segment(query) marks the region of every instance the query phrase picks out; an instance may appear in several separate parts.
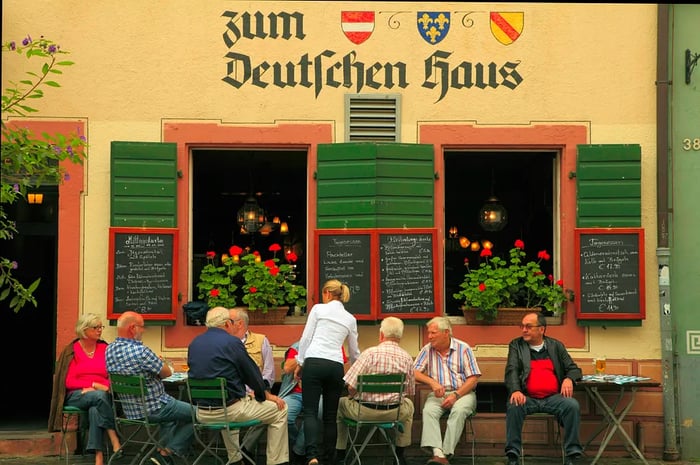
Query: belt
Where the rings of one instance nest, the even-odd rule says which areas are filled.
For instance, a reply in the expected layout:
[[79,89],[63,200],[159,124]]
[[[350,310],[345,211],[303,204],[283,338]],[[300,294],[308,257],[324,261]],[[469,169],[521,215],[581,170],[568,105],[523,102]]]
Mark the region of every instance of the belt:
[[361,402],[361,405],[372,409],[379,410],[390,410],[395,409],[399,407],[399,404],[380,404],[365,402]]
[[[220,410],[224,407],[218,406],[206,406],[198,405],[198,409],[208,411]],[[235,398],[237,399],[230,400],[226,405],[227,407],[232,405],[236,403],[242,399],[239,398]]]

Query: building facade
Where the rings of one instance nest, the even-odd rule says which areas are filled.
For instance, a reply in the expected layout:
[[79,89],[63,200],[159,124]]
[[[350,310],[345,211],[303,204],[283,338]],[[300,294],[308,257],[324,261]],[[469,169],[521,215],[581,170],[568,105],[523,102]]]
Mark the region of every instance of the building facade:
[[[188,325],[181,306],[198,298],[197,277],[208,251],[227,253],[231,244],[260,249],[277,240],[298,255],[298,279],[309,288],[308,307],[319,299],[319,230],[426,229],[434,231],[432,313],[451,315],[455,335],[474,347],[486,381],[501,382],[508,341],[520,334],[513,325],[468,326],[452,296],[464,272],[464,258],[475,264],[480,256],[452,242],[462,236],[478,243],[494,242],[494,253],[507,251],[515,238],[551,253],[550,271],[572,289],[581,288],[578,230],[631,228],[643,237],[639,258],[640,293],[635,307],[600,317],[584,308],[579,294],[569,304],[560,324],[548,327],[547,333],[565,342],[586,373],[593,373],[592,359],[606,356],[609,372],[650,377],[663,386],[640,391],[625,426],[651,457],[673,456],[698,457],[698,393],[678,386],[697,386],[697,322],[692,315],[698,266],[694,176],[698,171],[698,72],[685,84],[685,49],[698,54],[698,6],[667,6],[665,27],[659,27],[662,7],[652,4],[623,5],[377,2],[208,2],[204,5],[160,2],[3,2],[3,42],[44,34],[68,50],[75,64],[57,79],[61,85],[36,102],[40,117],[8,119],[37,131],[86,134],[89,147],[85,164],[66,166],[71,178],[61,186],[47,187],[43,217],[26,223],[52,225],[49,232],[24,229],[24,237],[45,238],[46,246],[26,245],[28,261],[45,264],[48,290],[39,307],[5,319],[12,329],[39,320],[46,367],[41,376],[49,387],[56,353],[73,338],[76,315],[93,310],[113,322],[115,315],[114,250],[109,247],[115,228],[152,228],[173,232],[172,301],[150,319],[145,342],[169,358],[184,358],[189,341],[204,329]],[[272,234],[242,234],[235,214],[250,196],[272,215],[289,224],[288,236],[271,224]],[[304,316],[288,318],[285,324],[256,327],[270,338],[278,355],[301,336]],[[496,195],[508,210],[509,222],[501,231],[487,231],[477,223],[480,204]],[[388,313],[378,291],[371,295],[361,323],[361,346],[374,345],[377,335],[376,316]],[[659,56],[662,47],[668,53],[667,113],[662,115],[671,147],[659,144]],[[404,347],[415,356],[424,343],[424,318],[409,311]],[[584,433],[594,430],[601,416],[581,392],[585,413]],[[26,70],[3,55],[3,88]],[[664,169],[658,167],[661,146],[670,154]],[[668,205],[660,205],[659,185],[668,188]],[[500,424],[499,406],[484,421]],[[484,390],[499,405],[498,388]],[[104,331],[107,341],[117,336],[113,325]]]

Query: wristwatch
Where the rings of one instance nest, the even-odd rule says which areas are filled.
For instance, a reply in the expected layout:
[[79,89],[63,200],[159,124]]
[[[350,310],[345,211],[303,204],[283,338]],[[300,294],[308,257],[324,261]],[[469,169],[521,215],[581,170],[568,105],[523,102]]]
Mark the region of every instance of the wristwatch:
[[454,394],[456,398],[457,399],[461,398],[460,397],[459,393],[457,391],[453,391],[452,394]]

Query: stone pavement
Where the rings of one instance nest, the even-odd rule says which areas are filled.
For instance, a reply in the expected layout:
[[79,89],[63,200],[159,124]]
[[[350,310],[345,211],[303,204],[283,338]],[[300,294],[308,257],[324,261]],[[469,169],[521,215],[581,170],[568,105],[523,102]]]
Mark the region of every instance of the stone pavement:
[[[94,465],[94,456],[90,455],[80,456],[68,456],[68,460],[62,457],[55,456],[43,457],[0,458],[0,464],[5,465]],[[598,465],[644,465],[641,460],[630,458],[609,458],[605,457],[598,461]],[[554,465],[561,464],[560,459],[533,457],[526,457],[525,461],[526,465]],[[476,457],[474,465],[505,465],[504,457]],[[649,465],[696,465],[700,462],[668,462],[656,460],[648,460]],[[452,458],[451,465],[471,465],[472,461],[469,456]],[[362,460],[362,465],[382,465],[382,458],[370,456]],[[419,457],[408,457],[408,465],[425,465],[426,460]],[[589,465],[593,457],[584,457],[578,461],[576,465]],[[128,465],[131,457],[127,456],[115,465]],[[216,465],[215,460],[211,459],[206,461],[199,461],[203,465]],[[258,465],[265,465],[264,457],[258,457]],[[391,461],[387,460],[385,465],[391,465]]]

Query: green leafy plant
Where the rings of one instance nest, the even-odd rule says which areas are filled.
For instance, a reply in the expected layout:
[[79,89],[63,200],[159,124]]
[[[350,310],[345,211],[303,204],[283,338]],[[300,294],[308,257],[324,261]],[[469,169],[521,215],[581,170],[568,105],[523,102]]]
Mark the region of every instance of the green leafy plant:
[[230,247],[229,254],[223,254],[218,261],[215,252],[207,252],[207,264],[202,269],[197,287],[199,291],[199,298],[206,301],[209,307],[222,306],[229,308],[235,307],[239,299],[248,306],[249,311],[260,310],[265,313],[270,309],[288,305],[305,306],[307,291],[305,287],[294,283],[296,276],[294,269],[297,256],[292,252],[285,254],[286,263],[281,263],[276,254],[282,249],[278,244],[273,244],[268,248],[273,254],[272,258],[263,260],[258,251],[247,252],[235,245]]
[[[49,77],[62,74],[61,67],[73,65],[72,61],[58,60],[59,56],[68,53],[51,40],[41,37],[37,41],[27,36],[18,45],[15,41],[3,42],[1,51],[15,57],[43,60],[39,71],[26,71],[20,80],[13,80],[13,74],[18,67],[15,61],[3,58],[3,66],[9,67],[2,72],[10,77],[2,95],[1,105],[2,117],[0,121],[2,133],[2,170],[0,178],[0,240],[12,240],[17,233],[16,224],[6,213],[4,205],[13,203],[26,195],[29,188],[39,187],[42,183],[49,182],[58,184],[70,180],[61,161],[66,160],[75,163],[82,163],[85,156],[86,138],[79,134],[64,135],[60,134],[50,135],[44,132],[39,137],[21,125],[21,120],[6,122],[9,116],[25,116],[39,112],[36,108],[28,105],[28,101],[44,97],[44,87],[57,88],[61,85]],[[8,306],[16,313],[28,303],[38,306],[33,294],[39,285],[39,278],[26,287],[11,274],[21,265],[16,261],[6,257],[0,257],[0,301],[12,296]]]
[[493,255],[491,249],[483,249],[480,256],[483,260],[477,268],[470,269],[469,262],[465,260],[467,271],[463,281],[460,285],[461,291],[453,294],[454,299],[463,301],[465,308],[477,308],[477,319],[494,321],[498,313],[498,308],[515,307],[541,308],[556,314],[565,312],[565,302],[573,300],[573,291],[564,288],[563,280],[555,280],[552,275],[546,276],[542,271],[540,265],[542,260],[551,260],[546,250],[538,252],[537,261],[527,261],[523,240],[516,240],[514,246],[509,252],[508,260]]

